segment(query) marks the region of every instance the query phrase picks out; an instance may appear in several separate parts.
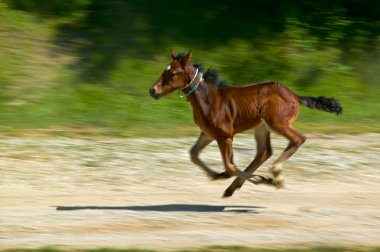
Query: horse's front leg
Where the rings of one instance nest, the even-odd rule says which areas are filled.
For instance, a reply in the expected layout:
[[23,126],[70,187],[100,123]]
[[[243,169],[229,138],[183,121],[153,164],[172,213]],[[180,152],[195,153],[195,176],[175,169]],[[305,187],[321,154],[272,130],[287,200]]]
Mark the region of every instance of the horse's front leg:
[[190,151],[190,155],[192,162],[199,166],[203,171],[205,171],[208,177],[213,180],[221,179],[231,177],[224,173],[218,173],[211,169],[201,160],[200,161],[199,155],[200,151],[206,147],[208,145],[214,140],[206,134],[202,132],[194,146],[192,147]]
[[[263,183],[266,179],[265,177],[258,175],[254,175],[247,172],[244,172],[238,169],[232,162],[233,150],[232,146],[233,140],[232,138],[221,138],[217,140],[218,144],[226,170],[226,174],[230,176],[235,176],[240,177],[249,181],[255,184],[259,184]],[[270,183],[269,180],[268,183]]]

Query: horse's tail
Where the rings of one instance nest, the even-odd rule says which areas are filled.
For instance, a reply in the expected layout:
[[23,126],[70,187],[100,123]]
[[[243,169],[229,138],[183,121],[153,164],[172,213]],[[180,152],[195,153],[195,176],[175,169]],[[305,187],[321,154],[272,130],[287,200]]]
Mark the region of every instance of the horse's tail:
[[314,109],[316,109],[324,111],[338,115],[342,113],[343,109],[339,102],[336,98],[327,98],[322,96],[316,97],[302,96],[298,96],[298,100],[300,104],[304,105],[309,108]]

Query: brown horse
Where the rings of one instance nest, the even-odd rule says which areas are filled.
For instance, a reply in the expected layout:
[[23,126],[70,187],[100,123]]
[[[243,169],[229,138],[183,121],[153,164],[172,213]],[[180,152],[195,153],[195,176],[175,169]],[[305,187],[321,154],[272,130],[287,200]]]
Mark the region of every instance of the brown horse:
[[[282,84],[271,81],[239,87],[229,87],[219,80],[217,73],[213,70],[209,70],[204,74],[199,65],[190,64],[191,53],[175,55],[172,51],[171,56],[173,60],[166,68],[159,79],[149,91],[152,97],[156,99],[169,94],[176,90],[181,90],[186,96],[192,107],[194,120],[201,130],[201,134],[190,152],[191,160],[203,169],[212,180],[229,178],[233,176],[238,176],[224,193],[224,197],[230,197],[235,190],[241,188],[246,179],[255,184],[269,184],[279,188],[283,186],[283,177],[281,171],[283,163],[295,153],[300,146],[304,143],[306,138],[292,128],[291,124],[298,116],[300,104],[312,108],[338,114],[342,113],[342,108],[336,98],[298,96]],[[236,133],[255,128],[255,137],[257,144],[257,152],[255,158],[244,171],[239,170],[233,162],[233,138]],[[280,156],[274,162],[271,168],[274,179],[251,174],[273,154],[270,142],[270,131],[276,132],[289,140],[289,144]],[[216,173],[200,160],[198,156],[201,150],[213,141],[217,141],[223,160],[226,172]]]

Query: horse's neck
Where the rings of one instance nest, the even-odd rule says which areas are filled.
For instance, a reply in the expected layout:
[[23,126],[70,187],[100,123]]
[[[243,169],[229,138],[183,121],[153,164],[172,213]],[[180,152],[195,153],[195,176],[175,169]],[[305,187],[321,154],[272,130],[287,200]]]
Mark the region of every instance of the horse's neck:
[[208,116],[211,106],[214,102],[212,101],[217,98],[216,95],[217,91],[215,86],[214,88],[213,86],[208,84],[203,81],[199,86],[197,91],[196,91],[188,97],[188,99],[192,106],[194,114],[195,113],[200,113],[204,116]]

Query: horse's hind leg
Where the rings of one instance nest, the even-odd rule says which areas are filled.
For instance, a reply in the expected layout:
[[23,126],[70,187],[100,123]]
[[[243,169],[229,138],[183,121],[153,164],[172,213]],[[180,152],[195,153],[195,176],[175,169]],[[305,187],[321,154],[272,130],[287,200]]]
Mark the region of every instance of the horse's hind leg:
[[[250,164],[244,171],[245,172],[253,173],[257,169],[268,159],[272,156],[272,150],[270,142],[270,132],[267,128],[265,124],[263,123],[255,129],[255,138],[257,145],[257,150],[256,155],[254,159]],[[240,177],[237,177],[225,191],[223,197],[231,197],[235,190],[241,188],[245,181],[246,180]]]
[[203,161],[199,159],[199,154],[202,149],[203,149],[213,141],[213,139],[204,133],[202,132],[194,146],[192,147],[190,151],[191,161],[196,164],[203,170],[204,170],[209,178],[213,179],[228,178],[229,176],[224,173],[219,174],[208,167]]
[[284,185],[284,179],[282,175],[282,166],[284,162],[290,158],[305,141],[306,139],[304,136],[297,132],[293,129],[292,128],[290,124],[285,124],[285,127],[284,125],[278,126],[274,125],[270,126],[277,132],[285,137],[289,140],[289,143],[285,150],[282,153],[278,159],[276,159],[271,168],[271,171],[274,176],[274,181],[276,185],[278,188],[282,188]]

